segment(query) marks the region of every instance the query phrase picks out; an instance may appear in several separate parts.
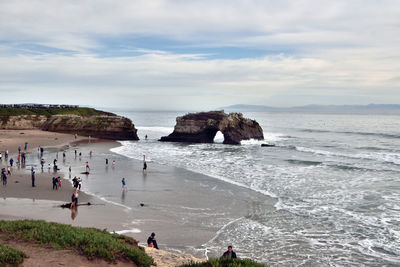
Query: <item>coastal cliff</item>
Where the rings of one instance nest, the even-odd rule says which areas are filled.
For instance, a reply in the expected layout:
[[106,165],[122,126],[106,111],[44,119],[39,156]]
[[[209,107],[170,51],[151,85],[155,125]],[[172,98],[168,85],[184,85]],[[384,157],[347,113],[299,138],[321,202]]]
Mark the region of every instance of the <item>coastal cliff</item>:
[[224,144],[240,144],[240,141],[251,139],[263,140],[263,130],[255,120],[245,119],[241,113],[233,113],[227,114],[223,111],[211,111],[209,112],[191,113],[181,117],[177,117],[174,131],[170,135],[162,137],[160,141],[180,142],[203,143],[212,143],[217,132],[221,131],[224,136]]
[[65,133],[69,133],[106,139],[121,140],[138,140],[137,130],[130,119],[110,113],[88,108],[51,109],[20,109],[0,108],[0,129],[15,130],[39,129],[45,131]]

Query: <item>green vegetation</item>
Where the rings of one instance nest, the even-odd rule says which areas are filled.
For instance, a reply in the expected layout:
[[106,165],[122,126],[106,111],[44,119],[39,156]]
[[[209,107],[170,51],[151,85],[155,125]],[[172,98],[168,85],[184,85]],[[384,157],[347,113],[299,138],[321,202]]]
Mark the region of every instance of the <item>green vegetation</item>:
[[221,258],[210,258],[207,262],[186,264],[179,267],[265,267],[265,265],[263,264],[258,263],[248,259],[241,259]]
[[4,266],[11,265],[15,266],[21,264],[26,257],[27,257],[25,253],[23,252],[8,246],[1,243],[0,244],[0,266]]
[[82,107],[72,108],[42,108],[44,109],[38,108],[12,108],[6,107],[8,108],[0,108],[0,116],[6,117],[10,116],[25,115],[43,115],[48,117],[52,115],[59,115],[71,114],[83,116],[102,115],[113,115],[115,114],[94,109],[95,108],[86,108]]
[[145,253],[143,248],[137,246],[137,241],[129,237],[117,234],[112,234],[106,231],[93,228],[71,227],[73,226],[37,220],[20,220],[16,221],[0,221],[0,232],[9,237],[19,240],[32,241],[41,244],[48,244],[57,249],[61,248],[74,249],[80,253],[86,255],[89,259],[98,258],[102,258],[108,261],[112,262],[118,259],[127,259],[132,261],[139,266],[143,266],[147,267],[154,264],[153,259]]

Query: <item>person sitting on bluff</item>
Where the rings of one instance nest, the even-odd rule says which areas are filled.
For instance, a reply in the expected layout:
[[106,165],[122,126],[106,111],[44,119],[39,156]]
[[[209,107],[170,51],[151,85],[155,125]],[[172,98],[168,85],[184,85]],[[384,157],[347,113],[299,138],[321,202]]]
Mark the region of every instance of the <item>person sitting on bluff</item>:
[[232,246],[228,246],[228,250],[227,251],[223,253],[222,257],[235,258],[237,258],[236,253],[232,250]]
[[153,232],[149,238],[147,239],[147,243],[149,247],[153,247],[157,249],[159,249],[157,243],[156,239],[153,237],[155,237],[155,233]]

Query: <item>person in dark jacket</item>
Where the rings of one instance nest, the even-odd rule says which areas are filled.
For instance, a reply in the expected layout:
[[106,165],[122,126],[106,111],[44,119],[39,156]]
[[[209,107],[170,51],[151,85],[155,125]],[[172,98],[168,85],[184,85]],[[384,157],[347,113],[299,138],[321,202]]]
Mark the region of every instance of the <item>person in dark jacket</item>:
[[157,243],[157,242],[154,237],[155,237],[155,233],[153,232],[149,238],[147,239],[147,243],[148,245],[152,243],[154,248],[159,249]]
[[232,246],[228,246],[228,250],[227,251],[223,253],[222,257],[235,258],[237,258],[236,253],[232,250]]

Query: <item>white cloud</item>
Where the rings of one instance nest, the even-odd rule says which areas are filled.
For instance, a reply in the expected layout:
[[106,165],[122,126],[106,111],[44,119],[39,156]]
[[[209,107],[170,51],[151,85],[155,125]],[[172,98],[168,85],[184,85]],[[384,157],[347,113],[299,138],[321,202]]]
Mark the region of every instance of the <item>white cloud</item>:
[[[35,93],[18,102],[39,101],[43,95],[46,99],[53,94],[58,97],[84,102],[89,99],[104,106],[121,103],[141,108],[150,106],[152,102],[162,103],[165,108],[208,108],[238,102],[268,104],[267,99],[276,95],[288,93],[318,95],[374,94],[378,96],[386,92],[392,92],[387,98],[388,102],[400,101],[400,95],[393,96],[392,90],[400,87],[398,76],[400,66],[398,51],[386,51],[376,50],[372,54],[370,49],[364,50],[333,51],[329,54],[314,54],[312,58],[279,55],[260,58],[232,60],[199,58],[165,53],[148,54],[135,57],[103,58],[91,54],[65,55],[44,55],[4,56],[0,58],[0,90],[11,88],[25,89]],[[203,102],[195,100],[207,98],[210,100]],[[179,104],[176,99],[184,99]],[[73,96],[85,96],[77,99]],[[169,102],[164,102],[167,95]]]
[[[365,97],[379,101],[399,102],[400,70],[400,6],[397,1],[386,0],[377,2],[372,0],[336,1],[229,1],[103,0],[94,1],[86,0],[23,0],[17,1],[5,0],[0,2],[0,91],[5,92],[2,97],[3,102],[64,102],[108,106],[119,105],[139,107],[190,108],[211,108],[236,103],[277,104],[277,96],[336,96],[333,101],[346,100],[346,95]],[[149,47],[138,47],[128,42],[121,47],[120,52],[139,52],[141,56],[124,56],[104,57],[109,41],[143,37],[175,39],[176,44],[193,48],[229,46],[242,49],[257,48],[261,55],[251,58],[229,59],[219,59],[195,52],[180,54],[162,50],[163,43]],[[35,49],[35,45],[73,51],[73,53],[43,53]],[[279,51],[266,57],[262,51]],[[287,104],[294,103],[294,99],[288,99]]]

